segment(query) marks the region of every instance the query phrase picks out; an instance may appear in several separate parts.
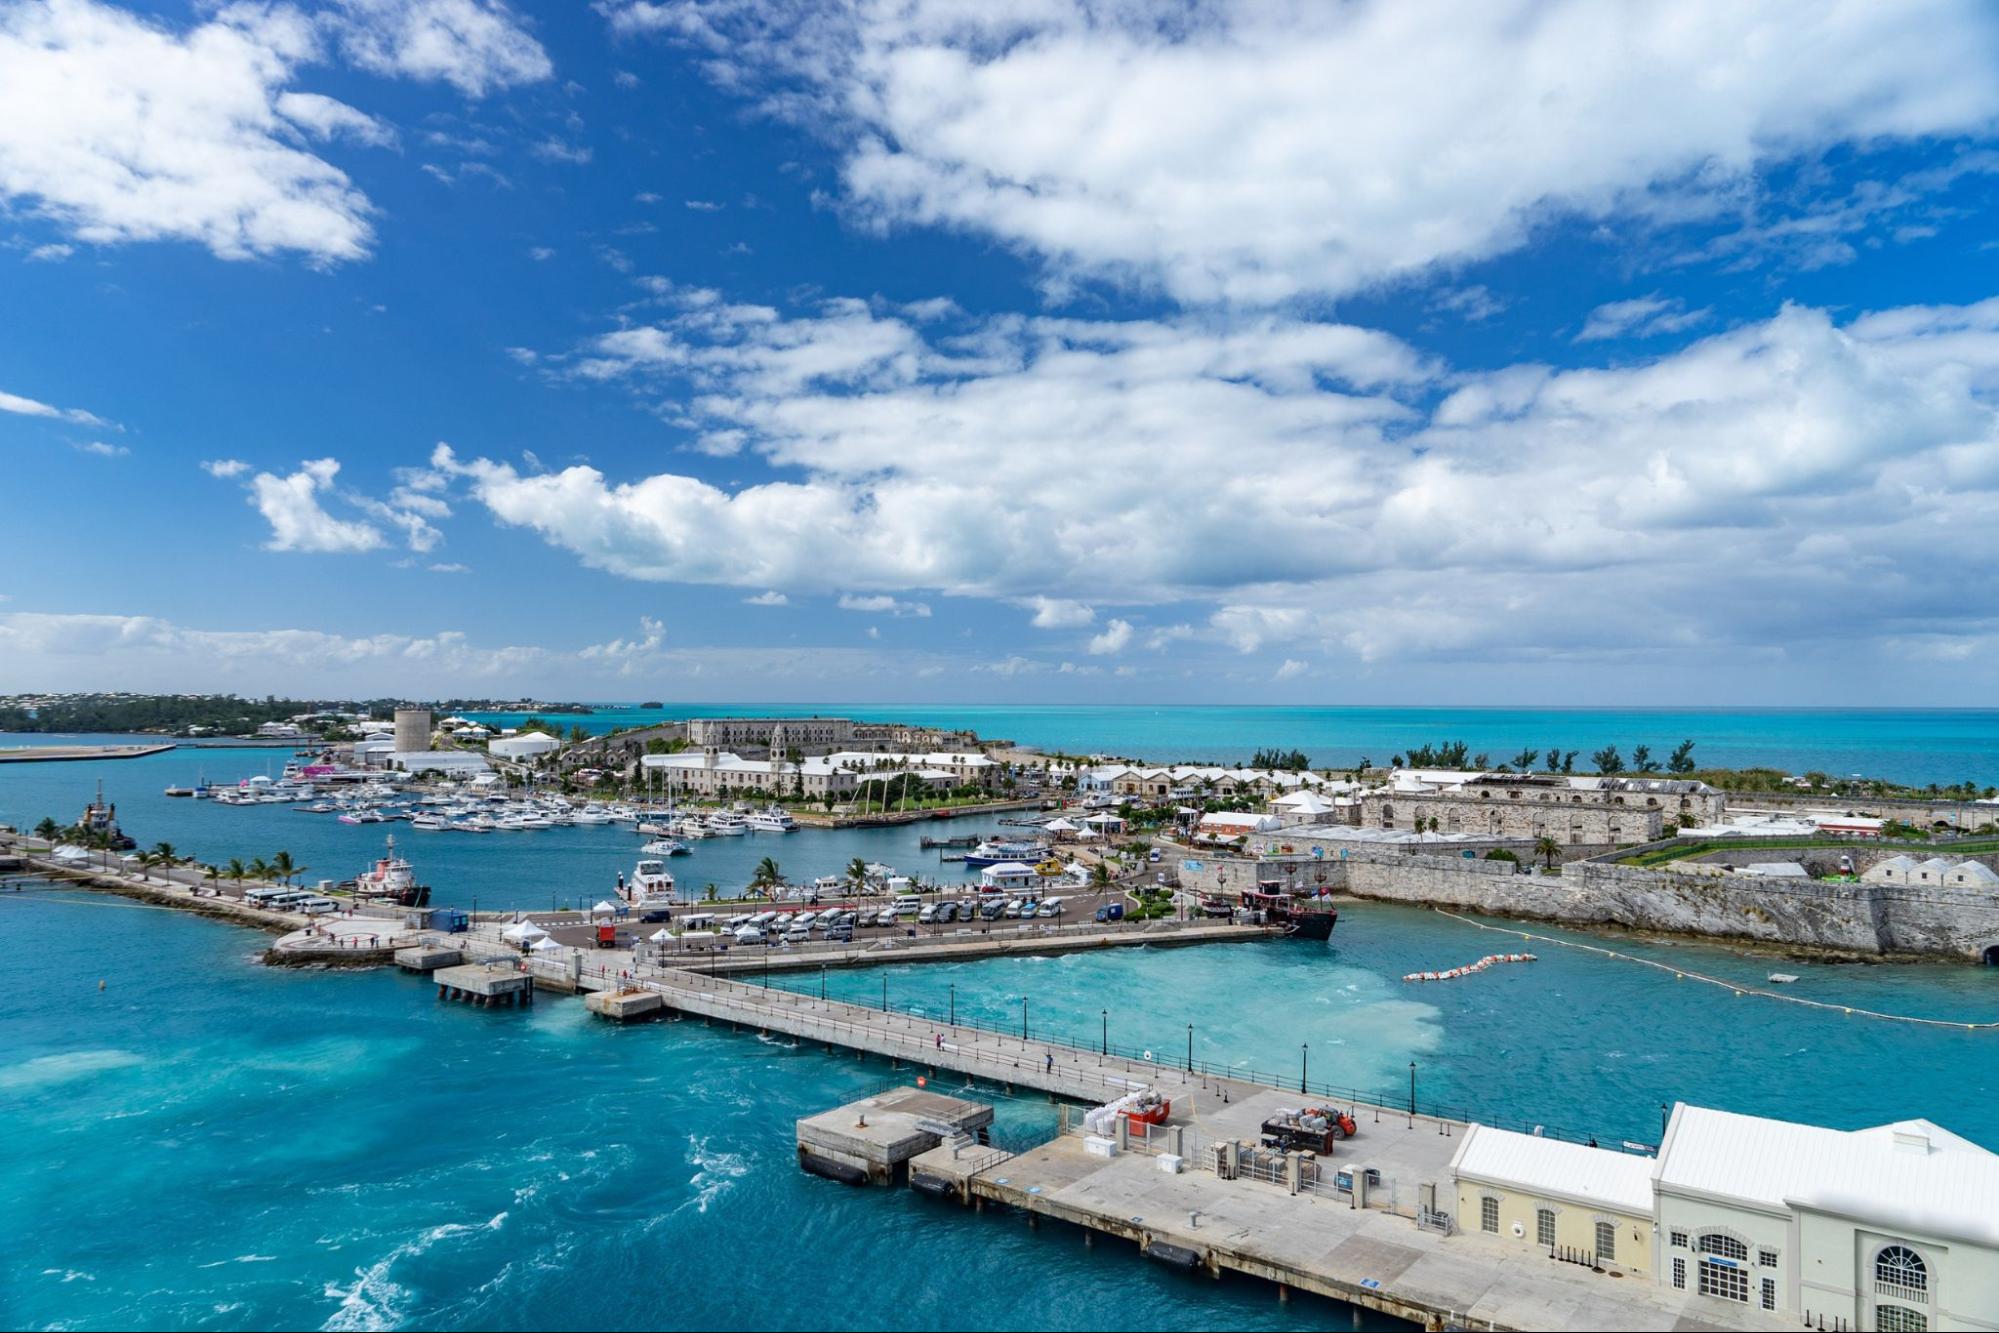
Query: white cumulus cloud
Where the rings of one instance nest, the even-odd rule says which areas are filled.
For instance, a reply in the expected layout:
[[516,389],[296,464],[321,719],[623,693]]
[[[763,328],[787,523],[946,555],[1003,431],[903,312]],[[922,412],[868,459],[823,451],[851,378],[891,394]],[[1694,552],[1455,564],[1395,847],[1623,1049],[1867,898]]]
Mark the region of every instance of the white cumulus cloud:
[[1764,167],[1847,145],[1988,131],[1999,112],[1999,17],[1979,0],[1765,0],[1687,0],[1670,6],[1602,4],[1595,0],[1353,0],[1339,4],[1048,0],[1029,6],[970,6],[951,0],[841,6],[603,0],[620,32],[654,32],[704,48],[714,78],[828,134],[842,154],[845,200],[865,222],[973,229],[1045,258],[1059,280],[1078,275],[1155,282],[1185,302],[1273,303],[1302,293],[1346,293],[1515,249],[1548,219],[1713,209]]

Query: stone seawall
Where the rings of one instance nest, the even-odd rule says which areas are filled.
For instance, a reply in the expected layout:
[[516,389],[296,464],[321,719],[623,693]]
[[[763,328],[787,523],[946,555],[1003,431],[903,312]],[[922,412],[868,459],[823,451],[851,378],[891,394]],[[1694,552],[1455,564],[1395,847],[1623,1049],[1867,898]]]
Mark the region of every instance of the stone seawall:
[[[1999,897],[1986,890],[1686,874],[1596,862],[1571,862],[1560,875],[1522,874],[1510,863],[1368,849],[1300,867],[1299,887],[1313,883],[1361,899],[1438,907],[1585,927],[1609,927],[1742,941],[1839,954],[1999,961],[1999,918]],[[1290,865],[1266,861],[1206,860],[1200,873],[1182,873],[1182,882],[1206,890],[1236,891],[1262,878],[1285,879]]]

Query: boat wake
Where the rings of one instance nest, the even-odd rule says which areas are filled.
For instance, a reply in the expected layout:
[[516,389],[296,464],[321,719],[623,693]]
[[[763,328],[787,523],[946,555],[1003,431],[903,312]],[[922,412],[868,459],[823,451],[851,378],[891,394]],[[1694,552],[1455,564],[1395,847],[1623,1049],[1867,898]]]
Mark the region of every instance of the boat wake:
[[427,1229],[366,1269],[355,1269],[355,1282],[348,1288],[330,1282],[325,1285],[324,1296],[341,1304],[321,1327],[326,1330],[388,1330],[406,1323],[409,1316],[410,1290],[390,1277],[393,1269],[402,1260],[420,1256],[440,1241],[501,1229],[509,1214],[504,1210],[480,1225],[449,1223]]

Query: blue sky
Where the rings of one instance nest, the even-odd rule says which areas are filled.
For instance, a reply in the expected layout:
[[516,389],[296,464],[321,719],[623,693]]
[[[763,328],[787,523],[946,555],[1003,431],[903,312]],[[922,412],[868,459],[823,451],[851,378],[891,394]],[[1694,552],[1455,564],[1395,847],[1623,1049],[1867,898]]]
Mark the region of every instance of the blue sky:
[[375,0],[245,5],[0,1],[0,437],[10,482],[0,538],[0,688],[215,688],[297,693],[533,693],[594,698],[1143,702],[1985,704],[1993,695],[1999,276],[1988,207],[1999,171],[1999,16],[1982,4],[1371,4],[976,8],[923,0],[893,5]]

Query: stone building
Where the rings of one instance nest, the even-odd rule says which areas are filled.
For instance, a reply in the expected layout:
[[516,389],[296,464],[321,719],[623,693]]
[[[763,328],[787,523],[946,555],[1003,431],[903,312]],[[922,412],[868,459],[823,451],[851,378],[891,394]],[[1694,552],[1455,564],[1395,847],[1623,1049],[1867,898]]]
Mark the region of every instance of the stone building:
[[689,719],[688,736],[691,747],[724,750],[756,749],[783,754],[789,749],[822,751],[847,747],[852,740],[856,724],[851,719],[816,717],[794,718],[715,717]]
[[1565,845],[1649,842],[1662,836],[1665,823],[1711,824],[1725,809],[1725,796],[1703,783],[1685,780],[1611,777],[1572,778],[1537,774],[1479,774],[1450,787],[1425,784],[1396,785],[1363,794],[1358,805],[1362,827],[1387,829],[1433,828],[1444,835],[1519,838],[1550,837]]

